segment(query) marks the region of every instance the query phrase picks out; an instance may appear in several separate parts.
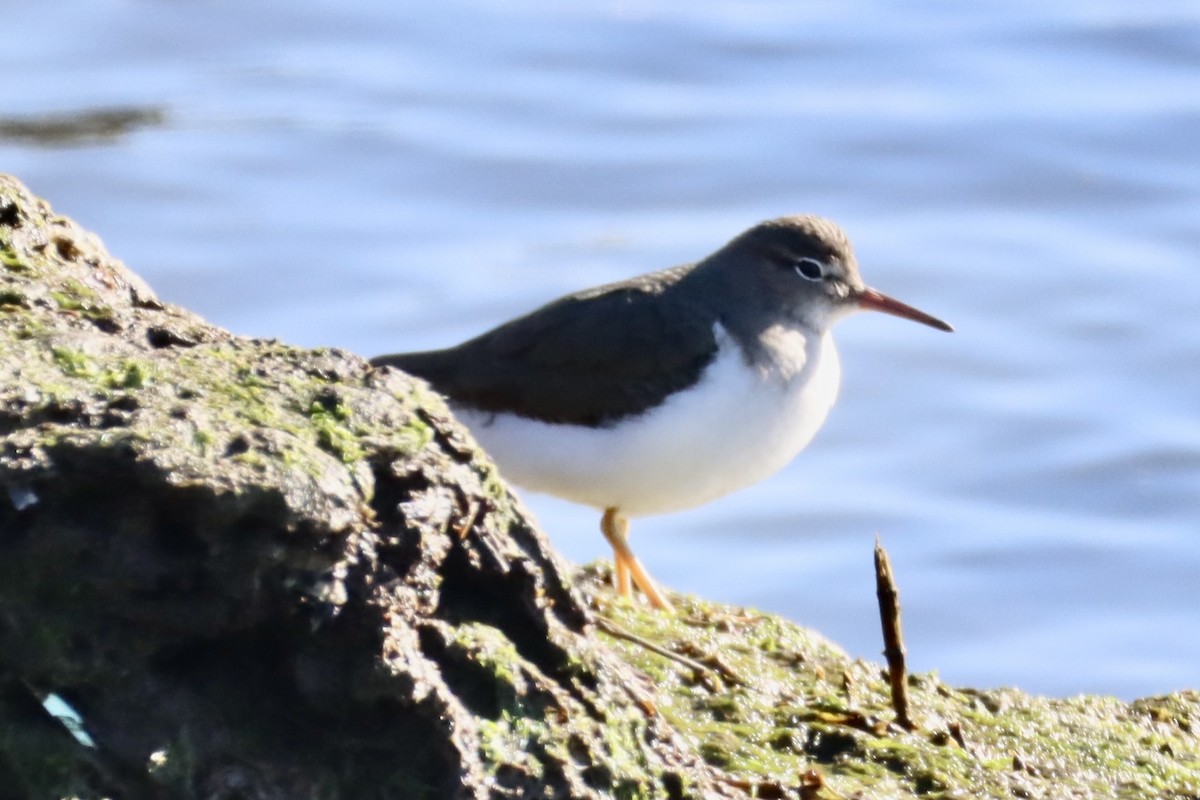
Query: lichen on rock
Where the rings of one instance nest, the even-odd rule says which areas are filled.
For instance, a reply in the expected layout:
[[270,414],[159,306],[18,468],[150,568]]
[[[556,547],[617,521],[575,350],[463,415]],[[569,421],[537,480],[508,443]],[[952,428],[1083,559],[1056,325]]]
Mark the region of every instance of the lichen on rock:
[[[425,385],[393,370],[374,371],[356,354],[237,337],[164,302],[89,235],[10,178],[0,176],[0,794],[5,798],[589,798],[850,798],[1121,797],[1200,798],[1200,695],[1189,691],[1127,704],[1108,697],[1039,698],[1011,689],[979,691],[948,686],[931,674],[909,678],[914,731],[894,725],[881,666],[850,658],[822,637],[776,617],[680,597],[675,617],[619,601],[607,590],[602,567],[575,574],[533,525],[484,454]],[[78,739],[41,705],[51,695],[79,712]]]

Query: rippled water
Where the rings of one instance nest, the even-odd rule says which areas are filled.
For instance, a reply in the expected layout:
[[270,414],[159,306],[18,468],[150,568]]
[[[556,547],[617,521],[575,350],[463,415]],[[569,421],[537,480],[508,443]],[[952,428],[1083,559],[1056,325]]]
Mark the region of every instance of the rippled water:
[[[889,548],[900,581],[911,661],[954,682],[1069,694],[1088,690],[1132,697],[1200,684],[1200,153],[1200,7],[1194,3],[1014,2],[892,4],[883,2],[779,3],[503,3],[395,4],[379,2],[260,4],[9,0],[0,62],[0,171],[10,171],[94,231],[165,296],[239,332],[370,353],[450,344],[566,291],[703,256],[758,219],[809,210],[837,218],[852,234],[868,281],[957,325],[952,337],[887,317],[856,316],[838,329],[845,376],[841,401],[812,447],[776,478],[699,510],[635,522],[634,546],[665,584],[718,599],[781,611],[872,658],[880,651],[870,553],[877,532]],[[564,551],[580,561],[606,554],[594,512],[536,496],[527,500]],[[128,110],[117,134],[94,121],[86,138],[37,139],[49,113]]]

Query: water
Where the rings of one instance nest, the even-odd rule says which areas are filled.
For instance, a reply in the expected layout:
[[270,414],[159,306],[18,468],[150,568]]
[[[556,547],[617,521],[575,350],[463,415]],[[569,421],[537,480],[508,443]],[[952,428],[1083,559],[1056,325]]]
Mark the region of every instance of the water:
[[[845,373],[842,399],[812,447],[776,478],[699,510],[635,522],[633,544],[664,583],[711,598],[779,611],[872,658],[880,651],[870,553],[877,532],[891,552],[902,593],[911,662],[956,683],[1132,697],[1200,685],[1200,268],[1200,8],[1193,3],[1017,2],[891,4],[883,2],[791,3],[478,3],[189,3],[8,0],[0,67],[0,122],[98,108],[144,113],[124,135],[48,144],[0,133],[0,165],[94,231],[164,296],[238,332],[371,353],[447,345],[569,290],[700,257],[759,219],[806,210],[833,216],[852,233],[868,281],[957,325],[952,336],[884,316],[851,318],[837,331]],[[527,500],[561,548],[577,561],[606,555],[594,512],[536,496]]]

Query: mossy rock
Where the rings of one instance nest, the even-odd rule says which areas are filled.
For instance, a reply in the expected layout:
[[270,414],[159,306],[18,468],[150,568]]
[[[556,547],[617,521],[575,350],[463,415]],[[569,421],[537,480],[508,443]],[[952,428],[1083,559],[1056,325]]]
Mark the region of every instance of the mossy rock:
[[[166,303],[87,234],[11,178],[0,177],[0,798],[380,798],[1101,797],[1200,797],[1199,697],[1188,692],[1126,704],[1110,698],[1046,699],[1011,690],[978,691],[947,686],[930,674],[909,679],[915,731],[894,725],[881,666],[851,659],[829,641],[776,617],[678,597],[679,615],[666,617],[612,597],[600,567],[576,574],[538,532],[484,454],[425,385],[393,370],[374,371],[355,354],[237,337]],[[40,705],[52,693],[78,711],[90,744],[81,743]]]

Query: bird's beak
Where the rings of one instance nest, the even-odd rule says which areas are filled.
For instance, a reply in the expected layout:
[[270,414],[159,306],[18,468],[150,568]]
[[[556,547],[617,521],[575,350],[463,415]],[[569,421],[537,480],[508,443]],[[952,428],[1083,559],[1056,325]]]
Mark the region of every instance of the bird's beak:
[[857,295],[857,301],[860,308],[868,310],[873,310],[916,321],[940,330],[950,332],[954,330],[952,326],[941,320],[870,288],[863,288]]

